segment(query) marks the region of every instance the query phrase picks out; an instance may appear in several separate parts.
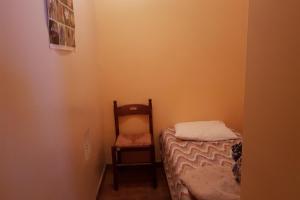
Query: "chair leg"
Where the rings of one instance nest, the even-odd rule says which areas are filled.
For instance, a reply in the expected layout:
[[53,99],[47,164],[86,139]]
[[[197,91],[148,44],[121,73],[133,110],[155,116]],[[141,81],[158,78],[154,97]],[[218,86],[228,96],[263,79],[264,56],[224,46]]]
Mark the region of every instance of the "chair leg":
[[156,188],[157,187],[157,183],[156,170],[155,155],[155,153],[154,146],[151,150],[151,154],[152,170],[153,188]]
[[114,190],[118,190],[118,175],[117,164],[116,166],[117,162],[117,160],[116,153],[117,155],[116,148],[114,145],[111,149],[112,156],[112,160],[113,174],[113,184]]

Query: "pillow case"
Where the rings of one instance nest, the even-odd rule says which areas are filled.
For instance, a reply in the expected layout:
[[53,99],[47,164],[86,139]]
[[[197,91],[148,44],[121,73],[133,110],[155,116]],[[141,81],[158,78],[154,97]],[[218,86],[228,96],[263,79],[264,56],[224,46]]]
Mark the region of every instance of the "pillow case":
[[221,121],[196,121],[194,122],[187,122],[179,123],[175,124],[175,137],[185,140],[206,141],[218,141],[236,139],[239,137]]

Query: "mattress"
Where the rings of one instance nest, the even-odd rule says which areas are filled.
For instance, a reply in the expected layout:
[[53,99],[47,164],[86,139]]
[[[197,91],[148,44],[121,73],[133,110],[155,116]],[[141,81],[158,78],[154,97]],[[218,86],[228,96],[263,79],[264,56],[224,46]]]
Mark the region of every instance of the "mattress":
[[232,159],[231,150],[232,145],[241,142],[241,137],[237,134],[240,138],[233,140],[210,142],[188,141],[177,139],[175,136],[175,128],[169,128],[164,130],[160,136],[161,152],[162,159],[171,195],[172,200],[190,200],[194,199],[190,194],[185,186],[181,183],[180,178],[186,171],[193,169],[197,169],[208,165],[212,166],[214,165],[232,168],[235,161]]

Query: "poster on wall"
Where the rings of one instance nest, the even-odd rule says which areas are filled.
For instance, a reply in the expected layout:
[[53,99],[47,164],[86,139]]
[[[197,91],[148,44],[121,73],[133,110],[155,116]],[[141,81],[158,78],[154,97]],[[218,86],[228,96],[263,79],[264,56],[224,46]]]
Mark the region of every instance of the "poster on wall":
[[74,13],[73,0],[46,0],[47,4],[48,16],[48,25],[50,45],[50,48],[66,50],[74,50],[76,46],[75,43],[75,26]]

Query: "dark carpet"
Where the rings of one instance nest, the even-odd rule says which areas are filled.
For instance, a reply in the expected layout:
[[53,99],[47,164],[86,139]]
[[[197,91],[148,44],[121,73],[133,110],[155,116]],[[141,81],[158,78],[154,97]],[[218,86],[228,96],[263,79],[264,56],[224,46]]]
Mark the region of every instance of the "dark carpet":
[[156,189],[153,188],[151,182],[151,174],[148,169],[142,167],[138,168],[125,168],[120,171],[120,177],[119,190],[117,191],[113,190],[112,179],[112,171],[111,167],[107,167],[103,182],[99,191],[98,200],[171,200],[167,183],[165,176],[161,167],[157,167],[157,173],[158,185]]

